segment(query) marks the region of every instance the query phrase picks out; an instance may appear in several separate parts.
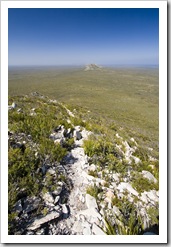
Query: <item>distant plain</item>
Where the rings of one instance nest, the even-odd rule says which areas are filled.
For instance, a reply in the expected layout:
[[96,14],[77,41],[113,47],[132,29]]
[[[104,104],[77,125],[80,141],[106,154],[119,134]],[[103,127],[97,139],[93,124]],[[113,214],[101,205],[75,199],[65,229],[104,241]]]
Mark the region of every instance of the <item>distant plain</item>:
[[85,71],[83,67],[64,68],[60,67],[9,67],[8,90],[9,96],[28,94],[35,91],[69,105],[72,110],[75,107],[80,107],[86,114],[86,118],[100,119],[107,125],[115,124],[117,129],[124,133],[124,135],[135,138],[141,145],[152,148],[158,152],[159,116],[159,73],[158,68],[102,68],[101,70]]

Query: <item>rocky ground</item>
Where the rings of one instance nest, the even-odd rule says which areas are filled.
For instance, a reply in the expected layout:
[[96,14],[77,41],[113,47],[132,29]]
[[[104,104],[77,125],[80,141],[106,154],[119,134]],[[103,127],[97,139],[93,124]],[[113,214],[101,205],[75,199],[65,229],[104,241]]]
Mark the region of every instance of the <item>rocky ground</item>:
[[[117,132],[116,135],[122,145],[117,146],[128,165],[127,175],[125,175],[111,171],[107,165],[102,169],[97,168],[90,157],[86,155],[84,147],[84,141],[95,134],[91,131],[86,130],[86,128],[77,125],[67,129],[62,125],[58,125],[49,135],[49,139],[53,141],[53,145],[59,144],[63,145],[67,139],[75,139],[68,152],[60,162],[49,163],[48,159],[43,161],[42,166],[37,169],[37,173],[40,173],[43,178],[43,183],[47,183],[48,175],[50,177],[55,189],[45,190],[38,195],[27,196],[24,191],[20,191],[18,199],[13,208],[13,210],[16,214],[15,221],[17,231],[12,234],[41,235],[100,235],[109,234],[109,225],[108,220],[110,217],[111,223],[115,228],[115,234],[128,234],[130,226],[125,223],[125,218],[128,217],[124,210],[119,207],[119,203],[123,204],[128,202],[136,207],[136,215],[137,225],[139,217],[145,233],[152,230],[152,234],[158,234],[157,230],[152,228],[151,221],[151,217],[148,213],[148,209],[158,207],[159,197],[159,191],[153,189],[139,193],[131,184],[132,169],[131,165],[132,159],[136,165],[141,162],[140,158],[133,155],[137,147],[136,141],[132,137],[131,142],[135,144],[130,147],[127,141],[120,137]],[[35,155],[39,155],[36,145],[29,134],[21,133],[15,133],[9,129],[8,135],[10,147],[21,149],[24,153],[26,146],[30,145],[35,151]],[[148,171],[144,170],[138,173],[140,176],[145,178],[150,182],[157,183],[157,179]],[[16,111],[20,114],[21,110],[14,101],[9,107],[9,111]],[[63,174],[68,180],[60,181],[57,180],[57,172]],[[98,189],[97,197],[90,194],[90,188]],[[68,116],[74,118],[75,114],[63,106],[67,112]],[[33,118],[36,113],[33,108],[31,112]],[[37,213],[40,207],[42,213]],[[129,214],[133,211],[128,210]],[[123,232],[119,229],[125,229]]]

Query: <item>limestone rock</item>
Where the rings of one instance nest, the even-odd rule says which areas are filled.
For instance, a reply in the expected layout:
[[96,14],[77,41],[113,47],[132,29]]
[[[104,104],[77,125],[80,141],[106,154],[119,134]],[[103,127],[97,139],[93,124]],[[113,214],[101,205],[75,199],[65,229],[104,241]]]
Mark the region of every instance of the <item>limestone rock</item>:
[[77,233],[82,233],[83,229],[83,227],[80,221],[75,221],[74,226],[73,224],[72,230]]
[[17,105],[14,101],[12,104],[12,108],[14,109],[18,106]]
[[92,196],[88,194],[86,194],[86,204],[88,208],[98,209],[97,202],[96,204],[96,199]]
[[159,196],[158,198],[157,194],[155,190],[150,190],[152,191],[146,192],[147,197],[151,200],[155,202],[158,202],[159,200]]
[[119,182],[119,178],[118,174],[114,173],[116,174],[112,174],[112,176],[114,180],[114,181]]
[[54,203],[54,199],[52,195],[52,193],[48,192],[44,194],[43,197],[44,201],[50,203]]
[[95,235],[106,235],[106,233],[99,228],[96,224],[93,224],[92,231],[94,234]]
[[91,231],[90,226],[83,229],[83,235],[91,235]]
[[129,183],[123,182],[122,182],[118,185],[117,189],[121,191],[119,192],[124,192],[122,191],[127,190],[132,194],[136,196],[140,195],[139,194],[136,190],[132,188],[132,187]]
[[114,196],[114,194],[112,190],[111,189],[107,189],[105,201],[110,202],[111,202]]
[[151,181],[155,183],[157,183],[157,179],[148,171],[143,170],[142,173],[143,177],[144,177]]
[[141,192],[140,200],[141,200],[145,203],[147,204],[148,202],[148,198],[145,192],[143,192],[142,194]]
[[34,220],[34,222],[26,229],[30,230],[34,230],[33,231],[37,229],[42,225],[52,220],[56,219],[60,217],[60,213],[55,211],[53,211],[49,213],[44,217],[39,218]]
[[94,171],[92,172],[96,171],[97,167],[93,164],[91,164],[88,168],[89,171]]
[[81,133],[78,131],[74,130],[73,136],[77,139],[75,140],[80,140],[82,137]]

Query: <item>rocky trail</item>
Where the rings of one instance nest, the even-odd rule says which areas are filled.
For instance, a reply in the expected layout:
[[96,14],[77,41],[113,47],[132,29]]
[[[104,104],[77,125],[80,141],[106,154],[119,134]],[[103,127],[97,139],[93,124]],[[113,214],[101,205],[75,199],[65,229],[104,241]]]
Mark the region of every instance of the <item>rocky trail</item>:
[[[122,202],[126,195],[128,202],[136,206],[137,213],[141,218],[144,228],[148,229],[150,225],[150,218],[146,210],[152,207],[157,207],[159,199],[159,192],[153,189],[139,193],[136,189],[132,187],[131,180],[131,165],[132,161],[137,165],[142,162],[139,158],[133,155],[137,148],[137,144],[133,138],[131,138],[132,146],[130,147],[127,141],[126,141],[116,133],[116,137],[119,141],[120,145],[115,145],[127,162],[127,174],[124,176],[109,169],[108,165],[104,166],[103,170],[97,169],[97,166],[93,164],[90,158],[86,155],[83,147],[84,141],[95,134],[81,126],[72,126],[72,128],[65,128],[64,125],[59,125],[49,135],[49,139],[53,140],[52,145],[60,144],[62,146],[66,140],[74,139],[74,141],[67,153],[61,161],[50,163],[48,159],[43,162],[41,167],[35,173],[40,173],[43,178],[42,183],[50,191],[41,191],[39,195],[35,196],[28,196],[24,194],[24,188],[19,193],[18,200],[14,206],[14,211],[18,215],[15,219],[17,223],[18,231],[14,234],[39,235],[105,235],[107,230],[106,225],[106,215],[112,220],[113,224],[123,226],[121,220],[123,211],[119,209],[117,205],[123,206]],[[20,149],[24,152],[26,143],[33,148],[36,156],[38,156],[37,146],[32,140],[31,136],[23,133],[15,134],[9,131],[8,134],[10,147]],[[156,178],[148,171],[144,170],[140,173],[136,173],[140,176],[143,177],[153,184],[157,183]],[[91,196],[86,190],[91,187],[100,189],[96,197]],[[60,104],[63,109],[67,112],[68,122],[70,117],[74,118],[76,116],[65,106]],[[65,176],[66,180],[59,181],[57,175],[59,173]],[[9,108],[10,111],[18,110],[15,102]],[[53,185],[53,190],[47,186],[49,177]],[[37,115],[34,110],[33,117]],[[50,103],[57,103],[56,100]]]
[[75,235],[79,234],[80,235],[103,234],[105,234],[99,227],[102,218],[98,210],[98,207],[95,198],[86,193],[86,189],[88,185],[90,185],[93,178],[92,176],[88,175],[88,167],[89,167],[87,154],[85,156],[84,149],[80,146],[83,142],[88,136],[91,133],[85,130],[81,140],[76,140],[76,148],[72,149],[70,153],[66,158],[66,162],[65,167],[67,171],[68,175],[72,182],[73,188],[70,194],[68,199],[69,213],[69,217],[61,222],[60,227],[62,226],[68,228],[71,234]]

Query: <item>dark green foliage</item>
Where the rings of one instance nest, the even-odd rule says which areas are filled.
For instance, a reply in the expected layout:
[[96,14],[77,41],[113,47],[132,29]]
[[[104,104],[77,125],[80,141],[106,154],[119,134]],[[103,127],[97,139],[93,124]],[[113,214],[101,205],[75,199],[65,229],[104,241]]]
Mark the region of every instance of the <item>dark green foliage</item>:
[[115,197],[112,202],[113,204],[119,208],[120,212],[120,216],[114,216],[115,220],[113,221],[116,223],[111,223],[111,219],[108,219],[107,216],[105,220],[106,222],[106,233],[109,235],[137,235],[141,234],[141,233],[143,229],[143,225],[140,217],[137,212],[136,207],[126,199],[126,197],[121,200],[119,200]]
[[151,181],[148,180],[150,179],[145,178],[139,173],[134,173],[134,176],[133,174],[131,181],[132,179],[132,184],[133,188],[139,192],[140,193],[144,192],[145,191],[149,191],[154,189],[157,190],[159,189],[159,184],[157,183],[155,183]]
[[[9,130],[13,132],[12,136],[13,140],[9,141],[8,160],[8,181],[9,225],[9,232],[15,231],[15,215],[13,211],[15,203],[24,196],[39,196],[42,191],[52,191],[55,189],[53,176],[47,172],[44,176],[40,170],[39,170],[46,161],[47,160],[49,164],[60,162],[66,154],[68,149],[73,145],[73,139],[67,140],[64,147],[57,143],[55,144],[49,137],[55,127],[61,124],[68,127],[72,127],[67,122],[66,116],[67,116],[65,112],[61,106],[57,104],[55,105],[48,103],[46,99],[40,99],[29,97],[14,97],[13,99],[9,98],[9,102],[17,101],[17,106],[22,108],[22,112],[17,112],[17,108],[9,111]],[[21,144],[25,140],[24,150],[16,146],[15,149],[12,144],[18,142],[14,138],[19,138]],[[56,171],[56,182],[59,181],[66,180],[65,175],[61,174]],[[44,186],[42,181],[45,178],[46,185]],[[29,115],[34,111],[34,115]],[[42,210],[37,209],[37,213]],[[63,111],[64,115],[60,115]],[[35,108],[35,111],[30,109]]]
[[95,198],[96,200],[98,195],[101,191],[102,193],[102,189],[99,187],[95,185],[93,186],[91,186],[87,187],[87,191],[86,189],[87,194],[89,194]]

